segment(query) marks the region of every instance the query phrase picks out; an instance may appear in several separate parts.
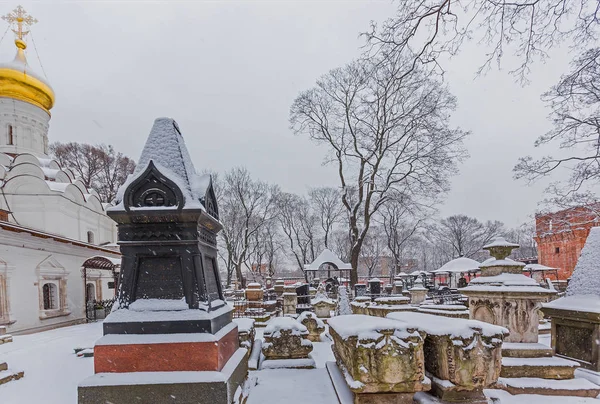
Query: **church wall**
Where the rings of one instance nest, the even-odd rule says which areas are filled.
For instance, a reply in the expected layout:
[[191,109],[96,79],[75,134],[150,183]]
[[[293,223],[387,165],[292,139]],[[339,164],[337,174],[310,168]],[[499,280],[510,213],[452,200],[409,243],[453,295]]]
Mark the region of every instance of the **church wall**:
[[[42,157],[47,156],[48,137],[47,137],[49,125],[50,115],[41,108],[25,102],[16,99],[0,97],[0,152],[16,154],[29,152]],[[13,128],[13,145],[9,145],[8,127],[10,124]]]
[[[111,256],[118,259],[119,255],[57,241],[52,239],[36,237],[24,232],[16,232],[0,230],[0,262],[6,262],[5,266],[0,266],[0,274],[6,281],[6,289],[4,293],[8,298],[9,314],[8,332],[23,332],[35,331],[78,322],[85,321],[84,303],[85,289],[81,271],[81,264],[88,258],[95,255]],[[113,298],[114,290],[108,288],[108,282],[112,280],[112,273],[108,271],[90,271],[92,281],[100,280],[102,299]],[[53,283],[56,292],[53,296],[54,307],[44,308],[44,298],[43,287],[44,283]],[[4,292],[0,291],[0,297]],[[4,318],[1,312],[0,318]]]
[[32,195],[28,194],[14,195],[6,194],[9,204],[9,208],[19,225],[30,227],[46,232],[81,241],[87,242],[87,232],[91,230],[94,234],[94,244],[110,243],[115,241],[115,222],[102,212],[97,212],[78,204],[59,194],[52,194]]

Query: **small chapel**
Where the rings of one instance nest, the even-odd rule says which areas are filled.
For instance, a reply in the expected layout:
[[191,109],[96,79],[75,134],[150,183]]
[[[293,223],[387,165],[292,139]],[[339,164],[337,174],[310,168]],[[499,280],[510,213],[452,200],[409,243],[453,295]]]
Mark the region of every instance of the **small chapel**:
[[55,102],[55,92],[45,78],[31,70],[26,57],[29,27],[37,21],[20,6],[1,18],[9,23],[15,35],[15,56],[13,60],[0,63],[0,326],[6,326],[10,333],[38,331],[85,321],[86,301],[114,298],[115,272],[99,269],[82,270],[83,263],[93,257],[118,265],[120,255],[116,246],[116,224],[106,214],[107,204],[103,204],[94,190],[88,189],[70,170],[63,168],[49,156],[49,140],[48,135],[52,108]]

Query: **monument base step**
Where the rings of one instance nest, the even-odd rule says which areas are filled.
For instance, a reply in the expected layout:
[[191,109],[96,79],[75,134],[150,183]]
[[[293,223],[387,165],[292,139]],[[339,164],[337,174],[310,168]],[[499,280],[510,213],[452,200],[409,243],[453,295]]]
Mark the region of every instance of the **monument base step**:
[[428,373],[427,375],[431,380],[431,390],[429,393],[434,395],[439,398],[443,402],[467,402],[471,404],[487,404],[488,401],[483,392],[483,389],[471,390],[470,391],[462,390],[450,381],[437,378]]
[[[414,404],[416,396],[414,392],[408,393],[368,393],[358,394],[351,391],[342,373],[335,362],[326,362],[326,367],[338,399],[339,404]],[[428,389],[431,382],[426,376],[422,384]]]
[[221,371],[186,371],[152,372],[108,373],[98,373],[82,381],[78,387],[78,404],[103,404],[110,403],[115,404],[148,403],[161,403],[176,402],[180,404],[197,404],[201,396],[201,402],[216,404],[230,404],[240,399],[242,392],[242,386],[247,374],[247,364],[246,349],[240,348],[232,356]]
[[552,380],[537,378],[506,378],[500,377],[497,383],[497,388],[502,389],[514,395],[519,394],[532,394],[554,396],[597,397],[600,393],[600,386],[594,384],[587,380],[578,378],[574,379],[560,380]]
[[552,349],[546,345],[538,343],[503,343],[502,348],[502,357],[504,358],[508,357],[515,358],[528,358],[551,357],[553,353]]
[[313,369],[316,367],[314,359],[309,357],[310,358],[286,359],[266,359],[261,362],[260,367],[261,370],[270,369]]
[[571,379],[574,377],[574,371],[579,365],[577,362],[556,357],[528,358],[514,358],[506,357],[502,359],[501,377],[509,378],[535,377],[545,379],[556,379],[554,380]]
[[239,347],[237,325],[233,322],[221,328],[216,334],[203,333],[189,334],[113,334],[105,335],[96,342],[93,353],[94,359],[94,368],[96,373],[166,372],[175,371],[220,371]]
[[[24,375],[24,371],[16,372],[7,369],[7,366],[5,370],[0,370],[0,385],[7,383],[14,380],[18,380],[22,378]],[[0,365],[1,367],[5,367],[1,365],[7,365],[5,363],[1,364]]]

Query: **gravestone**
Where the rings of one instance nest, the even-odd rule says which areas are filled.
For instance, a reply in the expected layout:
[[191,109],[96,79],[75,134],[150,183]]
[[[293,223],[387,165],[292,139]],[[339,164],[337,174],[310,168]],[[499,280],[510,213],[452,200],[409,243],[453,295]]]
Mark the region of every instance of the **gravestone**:
[[381,294],[381,283],[379,279],[377,278],[373,278],[368,281],[368,285],[369,293],[372,296],[377,296]]
[[363,284],[356,284],[354,285],[355,297],[359,297],[367,295],[366,294],[367,286]]
[[306,305],[310,304],[309,284],[303,284],[303,285],[296,287],[296,293],[298,297],[298,304],[301,305]]
[[[247,376],[247,353],[238,347],[238,327],[232,320],[232,309],[225,304],[218,271],[216,237],[221,228],[211,177],[197,175],[178,126],[172,119],[159,118],[155,122],[134,173],[119,190],[116,206],[108,209],[107,214],[118,223],[118,241],[122,255],[122,261],[116,307],[103,322],[104,337],[95,343],[94,360],[95,375],[79,384],[79,403],[92,404],[110,402],[116,404],[136,402],[167,402],[177,397],[177,403],[196,403],[201,396],[206,402],[228,404],[240,398],[233,395]],[[181,372],[189,372],[189,377],[177,378]],[[117,372],[120,377],[106,377]]]

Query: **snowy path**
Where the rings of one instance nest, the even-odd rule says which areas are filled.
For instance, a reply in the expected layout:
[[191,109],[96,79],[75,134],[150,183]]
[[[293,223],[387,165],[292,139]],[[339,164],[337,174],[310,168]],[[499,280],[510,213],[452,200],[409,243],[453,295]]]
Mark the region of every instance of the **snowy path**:
[[14,370],[24,370],[26,375],[23,379],[5,384],[0,386],[0,403],[5,404],[32,404],[37,403],[68,404],[77,402],[77,383],[86,377],[93,374],[93,358],[78,358],[72,350],[76,347],[93,347],[94,342],[102,336],[102,323],[97,323],[87,324],[62,328],[39,333],[14,337],[14,342],[0,345],[0,359],[8,363],[9,367]]
[[250,394],[247,404],[270,404],[291,403],[332,404],[337,403],[337,398],[326,369],[322,368],[312,370],[302,369],[290,369],[266,370],[251,372],[249,376],[257,378],[257,385],[252,388]]

